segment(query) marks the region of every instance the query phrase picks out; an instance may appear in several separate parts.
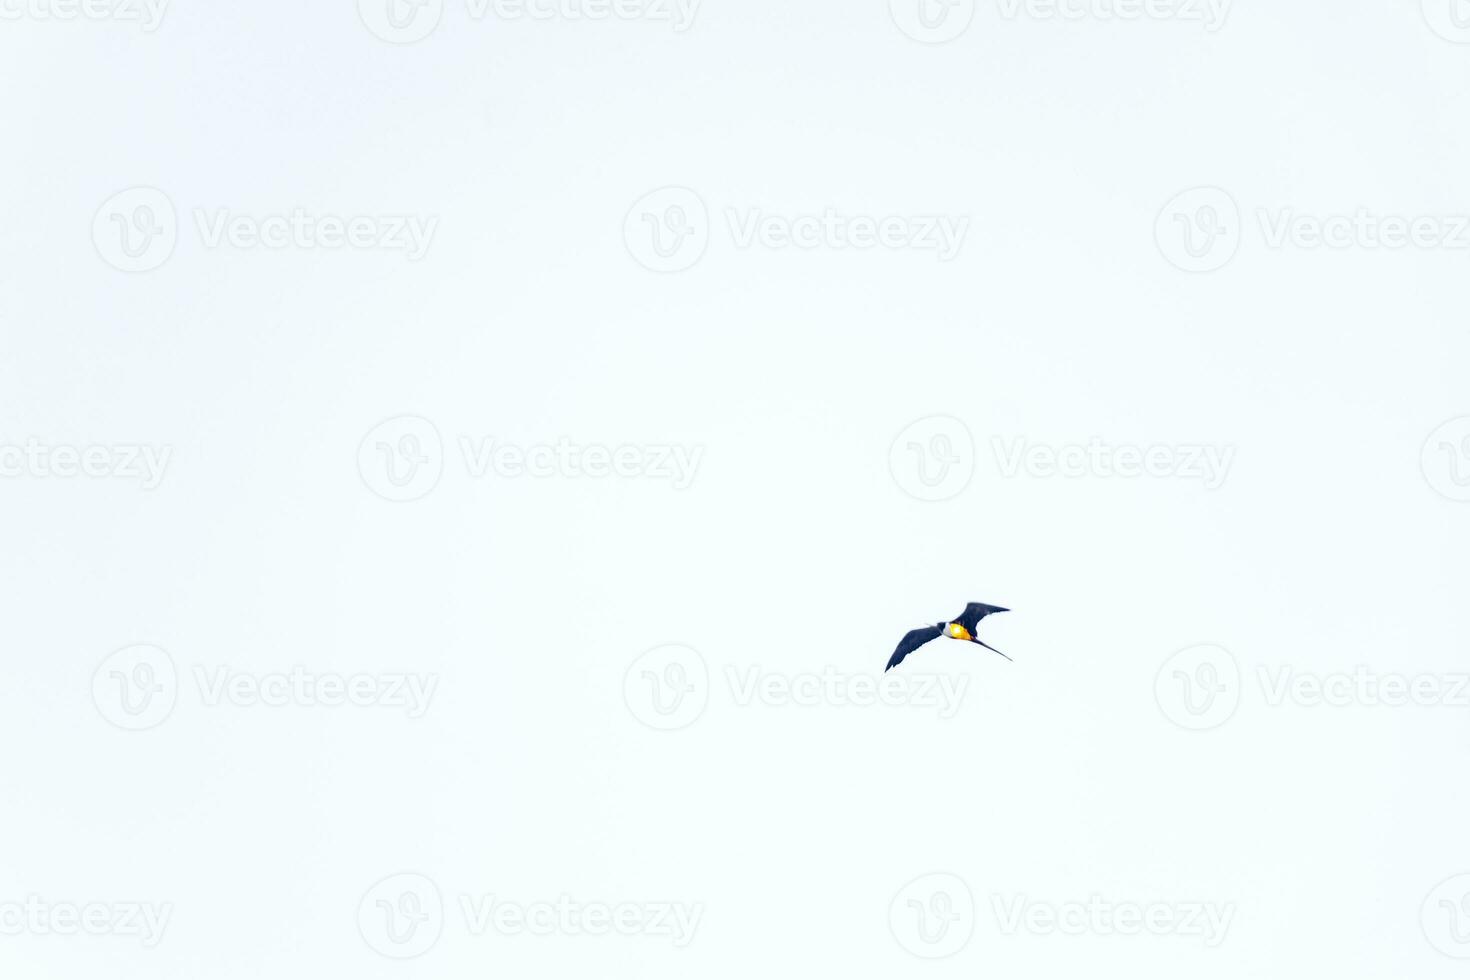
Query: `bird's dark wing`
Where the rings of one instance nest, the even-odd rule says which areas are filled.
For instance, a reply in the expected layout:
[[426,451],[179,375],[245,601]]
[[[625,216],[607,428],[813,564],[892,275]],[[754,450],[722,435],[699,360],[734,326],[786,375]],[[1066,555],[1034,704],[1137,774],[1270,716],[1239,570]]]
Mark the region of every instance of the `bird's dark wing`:
[[886,667],[885,672],[899,665],[907,655],[926,643],[939,637],[945,630],[942,626],[936,625],[913,630],[906,634],[899,643]]
[[973,634],[979,621],[990,614],[1008,612],[1006,608],[980,603],[969,603],[962,614],[953,621],[965,627],[966,630]]

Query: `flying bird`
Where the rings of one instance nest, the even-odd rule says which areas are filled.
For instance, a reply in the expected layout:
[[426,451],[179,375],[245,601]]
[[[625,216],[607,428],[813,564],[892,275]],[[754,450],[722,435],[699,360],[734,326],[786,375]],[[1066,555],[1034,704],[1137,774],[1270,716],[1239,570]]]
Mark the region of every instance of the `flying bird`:
[[980,620],[991,614],[1009,612],[1007,608],[972,602],[967,605],[963,613],[950,622],[941,622],[936,625],[913,630],[906,634],[899,643],[886,667],[885,672],[899,665],[911,653],[925,644],[942,636],[954,639],[976,643],[1010,660],[1011,658],[975,637],[974,633]]

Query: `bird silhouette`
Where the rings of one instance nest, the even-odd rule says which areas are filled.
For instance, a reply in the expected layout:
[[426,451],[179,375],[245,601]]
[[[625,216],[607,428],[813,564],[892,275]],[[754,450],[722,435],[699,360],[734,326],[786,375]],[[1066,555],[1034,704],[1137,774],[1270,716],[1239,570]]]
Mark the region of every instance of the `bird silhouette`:
[[931,641],[942,636],[978,644],[1010,660],[1011,658],[975,637],[974,633],[980,620],[991,614],[1009,612],[1006,608],[980,603],[971,602],[960,615],[951,621],[913,630],[904,636],[893,653],[885,669],[885,673],[902,663],[909,654]]

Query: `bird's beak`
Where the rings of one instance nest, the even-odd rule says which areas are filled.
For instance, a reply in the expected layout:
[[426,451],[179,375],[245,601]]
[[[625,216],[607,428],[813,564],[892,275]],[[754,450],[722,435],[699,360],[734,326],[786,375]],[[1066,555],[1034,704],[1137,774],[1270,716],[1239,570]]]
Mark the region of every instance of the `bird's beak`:
[[981,641],[973,637],[971,641],[984,647],[1000,655],[1009,661],[1013,661],[1009,656]]

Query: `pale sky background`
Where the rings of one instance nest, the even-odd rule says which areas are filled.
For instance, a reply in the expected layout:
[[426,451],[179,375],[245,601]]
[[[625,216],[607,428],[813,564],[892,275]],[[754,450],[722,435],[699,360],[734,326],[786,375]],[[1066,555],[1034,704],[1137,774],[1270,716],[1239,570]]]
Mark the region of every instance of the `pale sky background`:
[[[1182,0],[1130,21],[1090,3],[1066,20],[1033,3],[704,0],[691,21],[476,16],[466,0],[397,12],[422,40],[389,44],[386,7],[339,3],[169,4],[160,23],[55,18],[57,0],[0,0],[0,461],[3,787],[0,791],[0,974],[41,980],[311,978],[894,976],[1047,978],[1460,977],[1470,953],[1470,693],[1466,652],[1470,475],[1465,288],[1470,237],[1470,11],[1435,1],[1231,4],[1213,25]],[[823,688],[811,704],[782,703],[779,688],[825,674],[874,685],[898,637],[977,600],[1011,607],[980,632],[1015,661],[942,640],[891,674],[963,686],[952,718],[923,703],[857,705]],[[529,905],[567,895],[580,904],[699,907],[694,937],[473,934],[460,899]],[[1056,910],[1095,900],[1114,906],[1229,909],[1224,937],[1005,929],[1016,903]],[[218,220],[249,229],[296,212],[376,235],[433,228],[422,249],[210,244]],[[33,897],[50,907],[148,903],[171,910],[156,946],[132,934],[58,936],[6,916]],[[1271,702],[1278,678],[1325,679],[1359,670],[1428,683],[1437,704]],[[255,686],[299,668],[392,701],[413,676],[434,685],[426,706],[249,703]],[[427,879],[445,904],[406,945],[384,937],[384,908]],[[892,218],[905,247],[856,248],[826,231],[829,210],[846,232]],[[1352,229],[1344,248],[1272,242],[1283,221]],[[966,229],[952,258],[907,244],[931,227]],[[142,665],[163,690],[136,715],[120,699]],[[1383,227],[1427,217],[1422,244],[1375,248]],[[1124,478],[1103,469],[1152,448],[1155,471]],[[604,457],[605,477],[568,468],[557,447]],[[815,247],[772,247],[785,226],[813,230]],[[89,446],[110,476],[64,475]],[[932,939],[938,891],[956,917]]]

